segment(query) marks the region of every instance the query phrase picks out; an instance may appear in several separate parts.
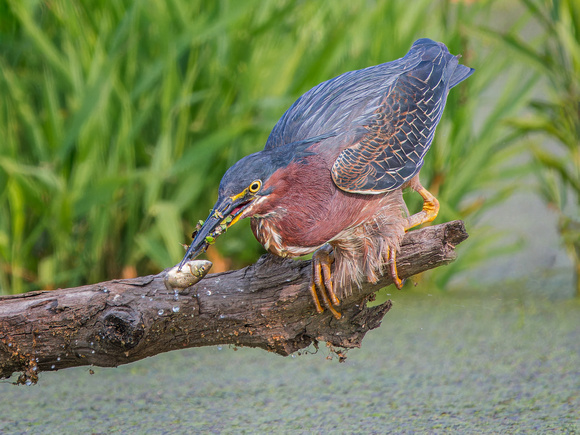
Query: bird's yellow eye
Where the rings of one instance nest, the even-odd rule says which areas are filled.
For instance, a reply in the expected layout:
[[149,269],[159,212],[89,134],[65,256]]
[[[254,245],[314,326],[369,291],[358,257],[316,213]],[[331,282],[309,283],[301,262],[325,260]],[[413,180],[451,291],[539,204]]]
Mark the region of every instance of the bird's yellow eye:
[[259,191],[261,187],[262,183],[261,180],[257,180],[253,182],[252,182],[249,187],[249,192],[253,194]]

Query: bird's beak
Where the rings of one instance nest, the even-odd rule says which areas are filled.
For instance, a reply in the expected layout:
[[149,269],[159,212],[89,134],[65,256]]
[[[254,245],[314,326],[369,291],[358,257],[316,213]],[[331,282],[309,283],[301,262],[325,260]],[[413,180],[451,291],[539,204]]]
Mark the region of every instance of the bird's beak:
[[239,220],[244,210],[254,201],[255,197],[248,197],[247,190],[238,195],[218,200],[207,219],[203,223],[194,233],[194,239],[179,266],[179,270],[189,260],[194,259],[205,251],[209,245],[213,244],[218,236]]

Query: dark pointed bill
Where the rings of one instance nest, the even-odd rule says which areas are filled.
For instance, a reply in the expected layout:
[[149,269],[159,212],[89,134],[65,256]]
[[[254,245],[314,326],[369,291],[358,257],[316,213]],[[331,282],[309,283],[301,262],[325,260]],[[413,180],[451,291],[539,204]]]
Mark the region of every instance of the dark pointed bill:
[[179,266],[179,271],[187,261],[194,259],[206,251],[209,246],[214,243],[216,238],[224,232],[230,226],[237,222],[241,213],[252,201],[242,197],[234,200],[229,197],[223,200],[218,201],[208,217],[198,230],[194,232],[194,238]]

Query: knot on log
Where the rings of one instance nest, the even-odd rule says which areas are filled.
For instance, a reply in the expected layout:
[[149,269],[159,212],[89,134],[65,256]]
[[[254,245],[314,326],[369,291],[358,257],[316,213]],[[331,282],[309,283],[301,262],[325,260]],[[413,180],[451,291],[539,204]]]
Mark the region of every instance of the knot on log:
[[128,309],[124,310],[117,307],[105,313],[101,321],[102,325],[101,330],[98,335],[104,340],[104,345],[108,344],[112,347],[119,348],[126,351],[133,348],[138,345],[145,333],[144,326],[140,316],[134,311]]

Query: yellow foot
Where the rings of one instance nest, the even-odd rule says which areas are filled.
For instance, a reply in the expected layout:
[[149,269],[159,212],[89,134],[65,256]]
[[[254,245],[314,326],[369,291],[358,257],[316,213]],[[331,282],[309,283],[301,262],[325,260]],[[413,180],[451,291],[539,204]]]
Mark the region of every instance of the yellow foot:
[[405,228],[405,231],[425,223],[433,221],[437,216],[439,209],[439,201],[428,191],[423,187],[417,179],[415,185],[410,186],[421,195],[424,201],[423,210],[411,216],[407,220],[407,224]]
[[396,250],[393,248],[389,248],[389,261],[388,259],[389,266],[389,272],[394,284],[397,288],[397,289],[401,290],[405,282],[401,280],[398,275],[396,261]]
[[333,306],[339,306],[340,302],[334,291],[331,276],[331,265],[334,261],[333,248],[327,244],[314,252],[312,259],[313,272],[310,290],[317,312],[322,313],[324,309],[320,302],[317,291],[317,289],[322,298],[324,305],[329,309],[336,319],[340,319],[342,316]]
[[[423,207],[421,211],[407,218],[407,222],[405,226],[405,232],[415,227],[432,221],[437,217],[440,206],[439,201],[426,189],[421,185],[418,174],[410,182],[408,186],[420,194],[424,200]],[[391,277],[396,287],[400,290],[405,282],[398,277],[396,261],[396,252],[392,247],[389,251],[389,268]]]

